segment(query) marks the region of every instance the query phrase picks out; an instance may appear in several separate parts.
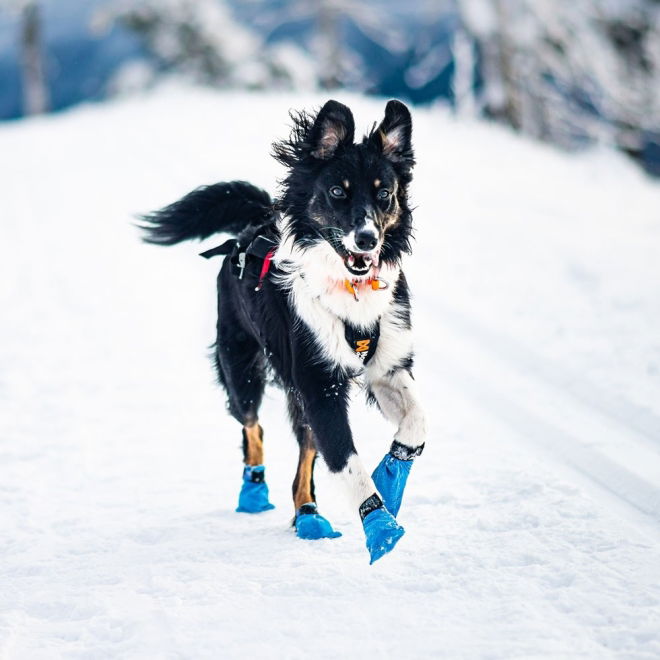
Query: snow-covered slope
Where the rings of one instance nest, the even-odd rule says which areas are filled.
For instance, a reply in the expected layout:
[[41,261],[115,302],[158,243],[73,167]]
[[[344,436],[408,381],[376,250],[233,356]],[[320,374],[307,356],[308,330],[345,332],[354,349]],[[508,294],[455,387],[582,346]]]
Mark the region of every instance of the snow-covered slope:
[[[320,507],[345,536],[333,541],[303,542],[292,534],[290,492],[296,453],[279,392],[271,391],[263,409],[269,482],[275,510],[253,518],[233,513],[240,483],[240,429],[225,411],[206,356],[214,325],[214,282],[217,265],[198,258],[196,244],[160,249],[139,244],[131,214],[164,205],[201,183],[242,177],[274,191],[280,169],[268,156],[270,141],[286,133],[288,107],[312,107],[322,99],[220,94],[173,87],[146,97],[0,128],[2,236],[0,247],[0,657],[9,659],[96,658],[351,658],[659,657],[660,645],[660,188],[609,152],[571,158],[486,125],[457,123],[438,110],[415,112],[417,249],[407,268],[416,297],[417,375],[431,419],[431,440],[413,472],[400,518],[408,533],[391,555],[369,568],[360,524],[320,465],[318,483]],[[374,466],[390,443],[392,429],[358,399],[353,410],[357,440],[367,466]],[[382,114],[384,103],[346,97],[364,129]]]

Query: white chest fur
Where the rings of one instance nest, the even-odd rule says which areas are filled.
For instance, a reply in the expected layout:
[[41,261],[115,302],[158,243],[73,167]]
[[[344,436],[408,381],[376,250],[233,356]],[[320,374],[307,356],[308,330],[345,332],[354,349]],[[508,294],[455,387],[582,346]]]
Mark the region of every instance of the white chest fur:
[[360,287],[360,297],[357,301],[344,285],[347,274],[342,260],[333,248],[325,241],[303,249],[295,245],[290,235],[281,243],[275,256],[275,262],[284,272],[280,280],[288,289],[292,304],[297,314],[313,333],[324,359],[340,367],[352,370],[362,370],[362,362],[346,342],[344,321],[360,329],[371,328],[377,321],[385,316],[393,303],[393,286],[399,275],[399,267],[384,266],[378,275],[390,285],[387,289],[373,290],[369,287]]

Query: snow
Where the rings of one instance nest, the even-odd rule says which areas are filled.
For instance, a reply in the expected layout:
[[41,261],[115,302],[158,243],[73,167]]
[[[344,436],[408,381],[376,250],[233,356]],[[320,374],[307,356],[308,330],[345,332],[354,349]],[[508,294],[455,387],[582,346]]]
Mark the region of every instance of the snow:
[[[217,93],[171,85],[144,96],[1,126],[3,237],[0,247],[0,463],[0,659],[83,658],[395,657],[500,658],[528,657],[656,658],[660,651],[660,189],[621,157],[605,151],[570,157],[485,124],[454,120],[438,108],[414,111],[418,165],[413,189],[417,230],[415,253],[407,265],[415,300],[419,384],[430,416],[431,440],[413,470],[399,518],[408,532],[393,553],[369,568],[361,525],[320,464],[317,481],[320,509],[344,535],[335,541],[303,542],[289,528],[296,449],[279,391],[270,391],[263,409],[268,480],[276,510],[254,517],[234,513],[241,477],[240,428],[226,413],[206,355],[214,330],[215,264],[196,257],[202,246],[190,244],[164,249],[142,245],[132,224],[134,214],[159,207],[202,183],[241,177],[274,191],[281,169],[268,155],[271,140],[286,134],[287,109],[318,106],[321,97]],[[361,454],[371,470],[389,445],[393,429],[358,398],[352,416]],[[383,114],[384,102],[344,95],[363,130]]]

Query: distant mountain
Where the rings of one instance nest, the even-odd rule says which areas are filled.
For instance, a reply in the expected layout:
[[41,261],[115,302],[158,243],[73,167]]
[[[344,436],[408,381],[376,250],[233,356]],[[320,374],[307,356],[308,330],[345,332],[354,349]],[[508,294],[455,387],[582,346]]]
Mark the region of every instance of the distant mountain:
[[[102,99],[106,93],[107,83],[123,64],[137,58],[148,58],[136,36],[119,26],[102,35],[93,34],[90,26],[93,14],[108,0],[90,0],[82,4],[79,0],[42,0],[43,20],[48,78],[53,110],[58,110],[83,101]],[[449,45],[452,31],[450,15],[429,24],[411,10],[403,11],[396,2],[378,3],[381,10],[385,5],[390,13],[399,12],[395,19],[406,28],[409,43],[394,52],[380,44],[373,34],[369,37],[350,19],[343,20],[342,35],[360,61],[360,75],[359,88],[370,93],[398,97],[422,104],[438,98],[451,99],[452,93],[450,84],[453,66]],[[21,117],[22,107],[17,41],[18,17],[0,9],[0,119]],[[274,28],[257,20],[258,7],[245,3],[235,2],[236,15],[260,31],[270,42],[294,39],[299,45],[309,45],[313,35],[313,22],[309,19],[284,21]],[[436,48],[445,53],[442,67],[425,76],[414,76],[416,65],[423,65],[426,53]],[[274,11],[282,4],[280,0],[268,0]],[[407,78],[406,72],[412,69],[413,75]]]

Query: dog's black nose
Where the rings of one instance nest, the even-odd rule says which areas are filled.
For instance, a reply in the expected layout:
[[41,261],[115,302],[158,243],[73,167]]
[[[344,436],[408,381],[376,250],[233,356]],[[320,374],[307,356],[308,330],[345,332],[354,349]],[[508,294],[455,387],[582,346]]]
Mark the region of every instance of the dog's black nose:
[[355,236],[355,243],[359,250],[364,251],[371,251],[376,245],[378,241],[377,236],[373,232],[369,231],[358,231]]

